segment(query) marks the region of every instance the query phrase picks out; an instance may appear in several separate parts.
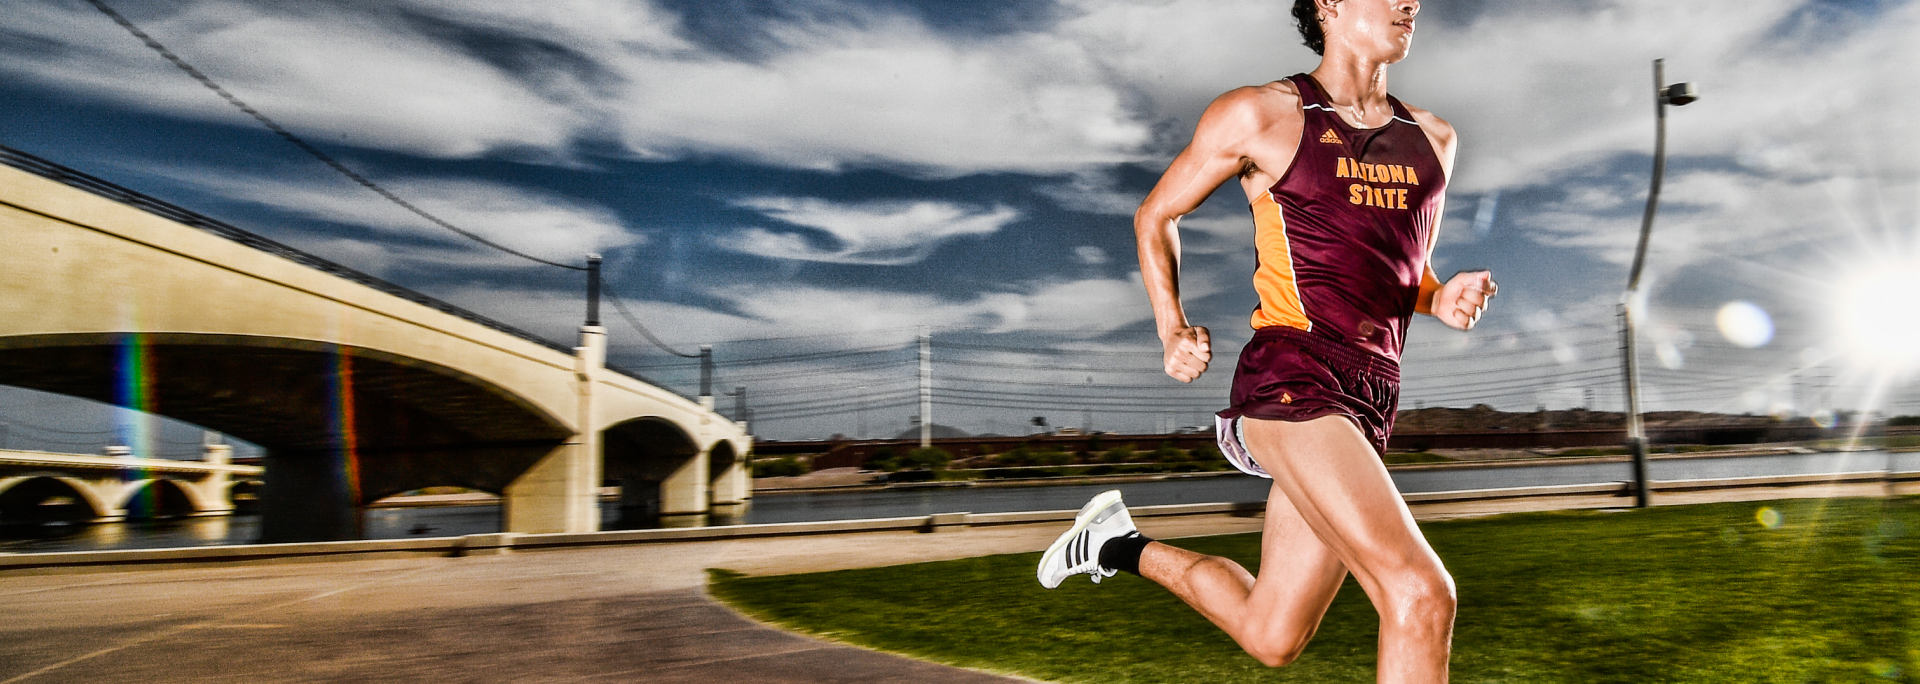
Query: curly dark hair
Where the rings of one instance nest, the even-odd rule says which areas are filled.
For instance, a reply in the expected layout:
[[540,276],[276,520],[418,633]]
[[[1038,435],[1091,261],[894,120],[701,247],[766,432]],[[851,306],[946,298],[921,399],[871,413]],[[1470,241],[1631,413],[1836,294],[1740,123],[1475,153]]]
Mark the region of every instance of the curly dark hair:
[[1318,8],[1315,0],[1295,0],[1292,13],[1299,31],[1303,39],[1303,43],[1318,55],[1324,55],[1325,37],[1318,18]]

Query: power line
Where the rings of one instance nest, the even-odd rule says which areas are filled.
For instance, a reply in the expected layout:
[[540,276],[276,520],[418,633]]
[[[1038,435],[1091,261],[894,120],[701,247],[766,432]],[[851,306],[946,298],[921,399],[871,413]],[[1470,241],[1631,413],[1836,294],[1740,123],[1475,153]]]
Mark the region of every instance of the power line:
[[898,352],[908,350],[912,345],[889,345],[883,346],[831,351],[813,352],[774,356],[731,359],[720,363],[729,367],[767,365],[779,363],[793,363],[803,361],[817,361],[830,359]]
[[827,402],[810,399],[785,401],[763,402],[756,406],[755,410],[772,410],[776,411],[784,409],[805,410],[818,408],[839,407],[851,409],[863,405],[872,405],[876,402],[902,400],[909,397],[918,398],[917,388],[902,390],[877,392],[841,397],[837,401]]
[[934,348],[1025,354],[1055,354],[1074,353],[1098,356],[1147,356],[1158,358],[1163,356],[1163,352],[1146,350],[1079,350],[1055,348],[1020,347],[953,342],[936,340],[933,344]]
[[[1173,392],[1206,390],[1213,391],[1226,391],[1229,386],[1229,374],[1205,376],[1204,381],[1191,384],[1177,384],[1170,377],[1163,382],[1145,383],[1120,383],[1104,382],[1094,383],[1090,388],[1107,390],[1118,389],[1146,390],[1157,392]],[[940,376],[941,387],[952,387],[959,383],[969,383],[981,385],[1006,385],[1036,387],[1051,387],[1088,389],[1089,385],[1083,381],[1069,381],[1053,382],[989,379],[955,376]]]
[[701,358],[701,354],[688,354],[677,351],[658,339],[629,312],[620,298],[612,292],[611,288],[606,288],[603,293],[614,306],[616,310],[629,325],[655,346],[671,355],[683,358]]
[[867,404],[858,408],[847,406],[822,407],[818,409],[798,409],[788,412],[773,412],[760,415],[757,409],[757,418],[761,420],[784,420],[842,414],[852,412],[856,410],[877,411],[912,406],[918,403],[917,393],[896,401],[882,404]]
[[544,265],[583,272],[588,268],[551,261],[510,248],[458,227],[414,205],[345,165],[293,133],[256,109],[242,101],[145,32],[102,0],[86,0],[94,7],[177,67],[228,102],[307,154],[358,184],[378,194],[392,203],[432,223],[461,236],[502,252]]
[[[980,402],[958,401],[947,399],[941,399],[935,401],[940,405],[1013,410],[1077,410],[1078,406],[1058,405],[1018,405]],[[1102,409],[1106,413],[1131,414],[1161,414],[1191,412],[1212,412],[1211,405],[1204,407],[1196,405],[1190,406],[1163,406],[1149,408],[1116,408]]]
[[759,382],[796,378],[819,377],[839,377],[849,373],[863,372],[914,365],[912,360],[895,360],[872,362],[859,364],[795,370],[730,374],[726,376],[736,382],[746,381]]
[[722,341],[715,344],[726,344],[764,342],[773,342],[836,337],[845,337],[854,336],[869,337],[881,334],[911,331],[916,329],[911,327],[900,327],[869,330],[811,334],[805,335],[781,336],[754,338],[742,338]]

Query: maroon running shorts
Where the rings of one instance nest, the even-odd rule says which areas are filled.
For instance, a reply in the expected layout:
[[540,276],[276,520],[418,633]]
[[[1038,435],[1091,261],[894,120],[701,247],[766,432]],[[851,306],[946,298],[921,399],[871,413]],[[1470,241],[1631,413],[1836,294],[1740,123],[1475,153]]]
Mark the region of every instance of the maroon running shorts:
[[1261,477],[1271,477],[1246,451],[1241,418],[1302,422],[1328,415],[1348,416],[1372,443],[1378,454],[1384,454],[1396,413],[1399,393],[1399,373],[1397,364],[1375,354],[1290,327],[1272,326],[1257,330],[1240,355],[1232,387],[1230,407],[1216,414],[1217,440],[1223,453],[1241,471]]

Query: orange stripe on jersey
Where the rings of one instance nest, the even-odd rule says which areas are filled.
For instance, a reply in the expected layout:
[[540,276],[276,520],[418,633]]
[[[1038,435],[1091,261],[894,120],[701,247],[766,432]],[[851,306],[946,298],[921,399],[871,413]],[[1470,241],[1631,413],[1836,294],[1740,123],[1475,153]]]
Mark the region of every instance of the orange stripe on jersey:
[[1251,325],[1256,329],[1279,325],[1311,332],[1312,323],[1305,313],[1299,292],[1282,208],[1269,193],[1259,193],[1251,206],[1255,221],[1255,240],[1259,264],[1253,280],[1261,304],[1252,315]]

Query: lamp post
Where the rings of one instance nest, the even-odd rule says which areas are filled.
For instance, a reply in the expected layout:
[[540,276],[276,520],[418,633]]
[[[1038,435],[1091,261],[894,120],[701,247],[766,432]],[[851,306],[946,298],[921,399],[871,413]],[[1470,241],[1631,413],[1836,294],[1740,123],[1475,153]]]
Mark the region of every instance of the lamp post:
[[1656,101],[1656,140],[1651,185],[1628,287],[1620,305],[1623,364],[1626,400],[1627,436],[1633,459],[1635,507],[1649,506],[1649,484],[1647,472],[1647,443],[1639,400],[1639,374],[1635,330],[1635,303],[1639,290],[1647,249],[1665,169],[1666,125],[1666,109],[1668,105],[1683,106],[1699,99],[1693,83],[1665,84],[1663,59],[1656,59],[1653,64]]
[[602,325],[599,318],[599,305],[601,289],[601,256],[597,254],[588,254],[587,259],[588,289],[587,294],[587,316],[584,325],[590,327]]

